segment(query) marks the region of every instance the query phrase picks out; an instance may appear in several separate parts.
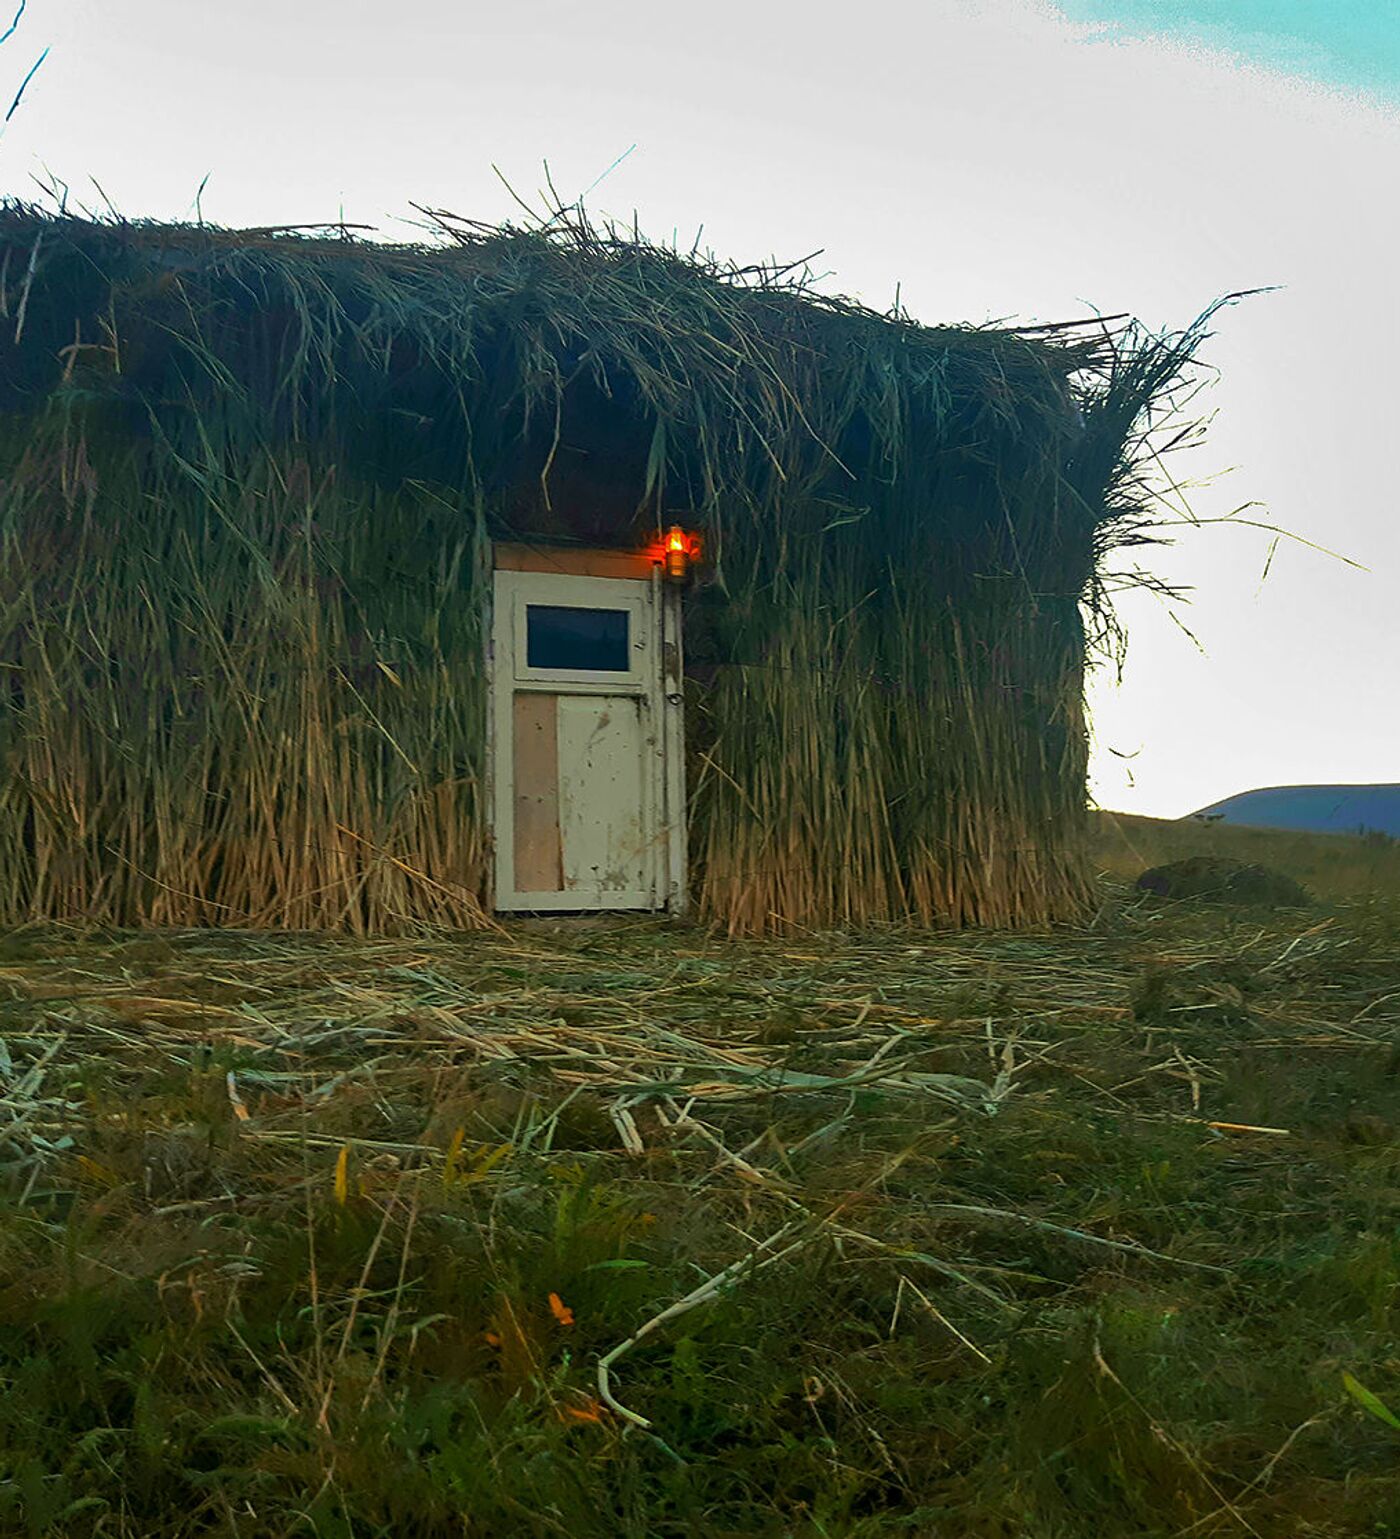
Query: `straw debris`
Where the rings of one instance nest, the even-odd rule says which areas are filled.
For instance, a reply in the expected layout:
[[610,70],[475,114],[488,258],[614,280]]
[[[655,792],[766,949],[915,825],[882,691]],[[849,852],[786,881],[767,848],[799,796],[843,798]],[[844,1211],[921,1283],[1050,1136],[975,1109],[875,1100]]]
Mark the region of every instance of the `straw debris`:
[[0,1528],[165,1539],[219,1529],[460,1534],[463,1511],[481,1534],[894,1533],[935,1523],[971,1534],[1234,1533],[1298,1539],[1387,1531],[1397,1497],[1393,1429],[1369,1404],[1398,1405],[1394,1357],[1400,1254],[1393,1232],[1396,1144],[1370,1131],[1399,1123],[1395,914],[1382,902],[1304,915],[1158,901],[1107,887],[1098,928],[1055,936],[882,930],[734,942],[659,921],[403,938],[34,928],[7,936],[0,957]]

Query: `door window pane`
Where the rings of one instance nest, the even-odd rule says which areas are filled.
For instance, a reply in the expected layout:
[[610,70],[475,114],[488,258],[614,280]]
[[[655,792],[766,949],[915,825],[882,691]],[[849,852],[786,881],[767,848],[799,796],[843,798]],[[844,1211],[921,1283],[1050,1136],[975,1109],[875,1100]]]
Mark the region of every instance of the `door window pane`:
[[625,673],[630,671],[629,611],[529,604],[527,608],[527,666],[533,669],[590,671]]

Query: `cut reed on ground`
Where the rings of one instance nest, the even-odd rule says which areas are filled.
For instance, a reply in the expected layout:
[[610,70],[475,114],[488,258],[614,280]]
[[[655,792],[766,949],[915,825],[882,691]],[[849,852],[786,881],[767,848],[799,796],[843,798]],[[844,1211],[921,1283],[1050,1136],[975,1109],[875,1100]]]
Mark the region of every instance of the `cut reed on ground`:
[[652,920],[537,924],[500,932],[393,938],[28,928],[0,942],[0,1530],[70,1539],[288,1535],[855,1536],[1345,1539],[1400,1530],[1400,1362],[1400,1162],[1400,916],[1381,900],[1303,913],[1253,913],[1140,898],[1110,883],[1096,892],[1097,927],[1052,935],[937,935],[896,927],[739,942]]

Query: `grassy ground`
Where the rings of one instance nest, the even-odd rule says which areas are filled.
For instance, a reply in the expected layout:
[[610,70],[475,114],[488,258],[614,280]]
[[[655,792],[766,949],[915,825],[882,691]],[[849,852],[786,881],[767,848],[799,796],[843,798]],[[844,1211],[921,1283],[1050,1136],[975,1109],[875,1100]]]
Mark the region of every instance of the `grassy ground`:
[[0,1533],[67,1536],[302,1535],[970,1536],[975,1539],[1394,1536],[1400,1524],[1400,1347],[1400,906],[1380,899],[1303,912],[1252,914],[1143,900],[1108,882],[1098,923],[1078,934],[798,936],[781,943],[733,943],[658,922],[521,926],[507,934],[360,943],[291,935],[11,933],[0,955]]
[[1377,835],[1365,836],[1323,834],[1200,823],[1192,820],[1161,820],[1105,811],[1093,814],[1093,855],[1102,871],[1133,879],[1145,867],[1197,855],[1209,855],[1265,864],[1297,880],[1318,897],[1329,899],[1362,898],[1379,894],[1400,895],[1400,841]]

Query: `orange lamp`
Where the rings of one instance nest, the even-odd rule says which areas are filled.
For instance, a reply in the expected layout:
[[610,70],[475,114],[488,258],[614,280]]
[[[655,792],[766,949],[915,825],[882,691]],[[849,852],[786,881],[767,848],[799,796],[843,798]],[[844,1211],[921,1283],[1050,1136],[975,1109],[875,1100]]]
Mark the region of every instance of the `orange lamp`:
[[662,542],[663,574],[668,581],[683,582],[689,579],[691,564],[698,556],[699,542],[695,536],[688,534],[678,525],[673,525]]

